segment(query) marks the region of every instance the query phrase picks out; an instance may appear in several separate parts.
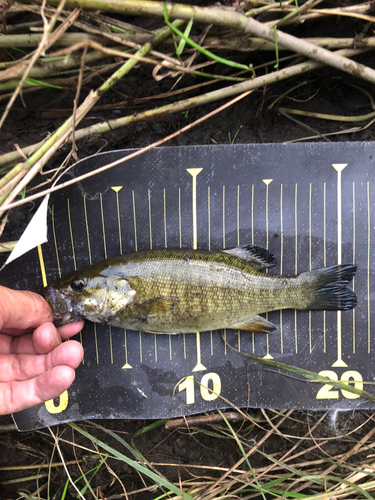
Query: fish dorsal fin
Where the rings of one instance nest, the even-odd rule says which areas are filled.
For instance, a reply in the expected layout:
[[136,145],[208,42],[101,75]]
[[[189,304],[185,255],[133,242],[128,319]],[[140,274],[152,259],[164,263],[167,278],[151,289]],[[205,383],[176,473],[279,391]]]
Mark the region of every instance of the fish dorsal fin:
[[243,245],[228,249],[222,251],[226,253],[245,260],[255,269],[259,271],[263,269],[273,267],[277,265],[277,261],[274,254],[268,250],[262,247],[255,245]]
[[231,325],[227,328],[233,329],[237,329],[246,331],[250,332],[261,333],[268,333],[272,332],[276,330],[276,326],[264,318],[258,315],[255,315],[245,320]]

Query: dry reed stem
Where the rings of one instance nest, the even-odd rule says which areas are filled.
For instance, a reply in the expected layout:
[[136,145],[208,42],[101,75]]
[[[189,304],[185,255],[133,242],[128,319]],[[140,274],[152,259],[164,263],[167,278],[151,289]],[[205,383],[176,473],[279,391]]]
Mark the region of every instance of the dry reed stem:
[[[152,117],[158,117],[166,114],[184,110],[231,96],[270,84],[320,67],[320,63],[308,61],[273,73],[264,75],[260,77],[211,92],[206,94],[169,105],[164,106],[144,112],[140,112],[136,116],[132,115],[92,126],[82,129],[76,131],[75,136],[76,141],[88,136],[98,133],[108,132],[126,125],[146,120]],[[82,176],[50,189],[41,192],[35,195],[29,196],[23,200],[17,202],[11,203],[10,198],[0,206],[0,214],[4,211],[34,200],[38,198],[84,179]],[[54,145],[56,141],[56,137],[61,136],[61,127],[43,146],[47,152],[46,143]],[[2,179],[0,179],[0,187],[4,184],[4,180],[8,178],[12,179],[12,174],[10,173]],[[354,50],[344,49],[339,52],[352,54]],[[100,169],[90,173],[87,177],[99,173],[104,170]],[[90,104],[94,102],[96,98],[90,98]],[[44,163],[38,164],[38,169],[42,167]],[[69,121],[63,126],[67,128],[70,122]],[[68,139],[65,133],[64,139],[61,143]],[[168,138],[157,143],[164,143]],[[31,157],[30,164],[34,164]],[[11,195],[13,200],[16,195]],[[19,191],[17,187],[18,192],[22,190],[24,185]],[[18,168],[23,168],[21,164]],[[0,188],[0,197],[2,192]],[[50,158],[48,152],[46,154]]]
[[[275,37],[273,28],[265,25],[252,18],[248,18],[242,14],[233,11],[215,7],[205,7],[189,6],[181,4],[163,4],[162,2],[146,0],[128,0],[124,3],[117,0],[66,0],[67,7],[80,7],[84,9],[90,9],[127,14],[164,17],[163,5],[167,5],[169,17],[173,19],[178,18],[188,20],[192,18],[197,22],[232,28],[273,42]],[[278,44],[292,51],[370,82],[375,84],[375,70],[351,60],[338,54],[334,54],[327,50],[309,43],[298,38],[278,30],[277,35]],[[56,5],[58,0],[48,0],[49,4]]]
[[[48,23],[44,15],[43,10],[45,4],[45,0],[43,0],[43,4],[40,12],[44,22],[44,29],[42,39],[37,49],[32,56],[28,64],[25,60],[22,64],[22,75],[16,89],[7,105],[3,114],[0,120],[0,130],[4,122],[9,113],[9,112],[21,90],[24,82],[28,76],[32,68],[38,59],[55,41],[63,33],[72,25],[80,13],[77,9],[72,12],[64,22],[56,29],[55,33],[49,34],[54,25],[58,15],[62,10],[64,6],[65,0],[61,1],[54,17],[52,18],[50,23]],[[10,69],[14,71],[14,68]]]
[[[217,112],[222,110],[236,102],[250,93],[250,90],[235,98],[227,104],[220,107],[219,109],[212,112],[199,119],[165,138],[158,141],[117,161],[113,162],[94,171],[58,185],[45,191],[39,193],[28,197],[20,201],[24,202],[31,201],[66,187],[77,182],[80,182],[85,179],[102,172],[119,164],[129,160],[170,140],[171,139],[216,114]],[[14,202],[16,203],[5,204],[0,207],[0,214],[12,207],[19,206],[20,202]]]
[[[66,141],[77,125],[99,100],[104,93],[112,87],[115,83],[132,69],[138,61],[132,57],[124,64],[108,79],[95,91],[91,91],[73,116],[72,116],[56,131],[32,157],[23,164],[16,165],[10,172],[0,180],[0,203],[7,205],[12,202],[15,198],[53,155]],[[157,43],[169,35],[169,28],[162,28],[154,37],[153,43]],[[137,53],[136,56],[144,56],[151,48],[153,44],[147,42]],[[23,177],[22,181],[18,182],[19,177]],[[13,179],[17,178],[17,182]]]

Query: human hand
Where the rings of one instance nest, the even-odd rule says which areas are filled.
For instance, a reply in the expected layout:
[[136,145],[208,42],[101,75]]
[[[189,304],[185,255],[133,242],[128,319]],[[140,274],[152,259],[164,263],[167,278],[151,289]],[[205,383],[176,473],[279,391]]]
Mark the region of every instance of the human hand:
[[69,323],[57,329],[53,324],[53,312],[44,298],[36,293],[25,291],[16,291],[0,286],[0,415],[12,413],[25,409],[56,397],[63,393],[72,383],[75,377],[75,371],[83,357],[83,349],[80,343],[76,341],[70,341],[62,343],[62,340],[77,334],[83,327],[83,321]]

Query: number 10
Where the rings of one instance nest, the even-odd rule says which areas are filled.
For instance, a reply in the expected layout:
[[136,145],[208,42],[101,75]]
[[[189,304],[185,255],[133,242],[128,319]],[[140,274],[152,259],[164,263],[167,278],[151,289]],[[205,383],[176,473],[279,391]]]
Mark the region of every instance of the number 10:
[[[206,373],[202,378],[200,384],[200,393],[203,400],[208,401],[212,401],[218,398],[221,392],[221,380],[218,374],[214,373]],[[187,376],[183,382],[178,385],[179,393],[186,389],[186,404],[195,404],[194,376]],[[211,381],[212,385],[212,390],[208,386]]]

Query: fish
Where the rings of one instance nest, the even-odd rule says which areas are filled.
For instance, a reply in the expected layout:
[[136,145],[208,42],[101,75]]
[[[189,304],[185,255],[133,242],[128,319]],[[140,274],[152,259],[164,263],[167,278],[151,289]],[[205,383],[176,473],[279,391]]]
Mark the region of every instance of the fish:
[[243,245],[233,248],[217,251],[182,249],[158,249],[131,253],[107,259],[66,275],[45,289],[45,295],[54,312],[57,326],[73,321],[84,319],[94,322],[132,330],[161,334],[188,333],[227,329],[233,329],[259,333],[270,333],[277,327],[259,314],[281,309],[316,310],[349,310],[357,305],[356,295],[348,285],[356,273],[357,266],[345,264],[307,271],[292,277],[274,275],[264,271],[276,265],[276,256],[269,251],[257,245]]

